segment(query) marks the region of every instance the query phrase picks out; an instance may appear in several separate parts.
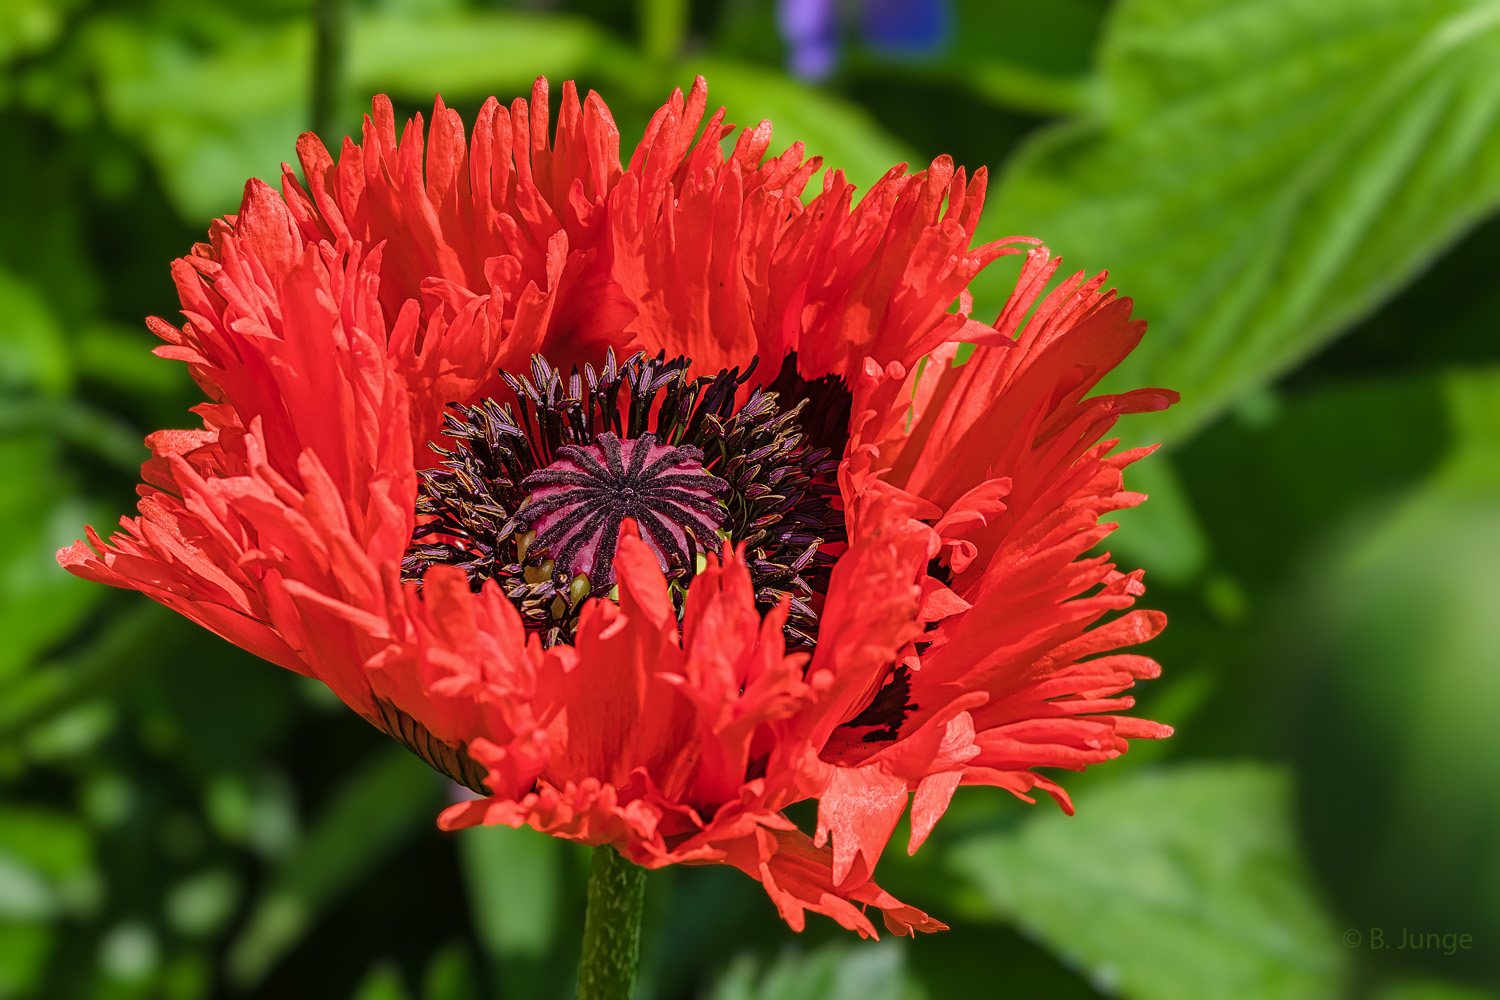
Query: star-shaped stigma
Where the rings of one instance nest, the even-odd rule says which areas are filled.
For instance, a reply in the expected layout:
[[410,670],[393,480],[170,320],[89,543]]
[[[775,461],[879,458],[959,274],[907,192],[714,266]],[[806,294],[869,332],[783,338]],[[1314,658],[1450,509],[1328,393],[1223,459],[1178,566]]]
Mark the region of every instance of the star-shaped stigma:
[[729,491],[729,484],[703,469],[704,452],[693,446],[663,446],[649,433],[623,441],[611,432],[599,433],[593,445],[570,445],[557,449],[552,464],[526,477],[520,485],[530,495],[518,515],[536,533],[531,548],[547,550],[557,567],[571,576],[585,574],[594,589],[614,583],[613,561],[623,520],[631,517],[639,526],[643,540],[656,554],[664,571],[675,563],[692,573],[697,552],[718,547],[716,533],[726,521],[726,508],[720,496]]

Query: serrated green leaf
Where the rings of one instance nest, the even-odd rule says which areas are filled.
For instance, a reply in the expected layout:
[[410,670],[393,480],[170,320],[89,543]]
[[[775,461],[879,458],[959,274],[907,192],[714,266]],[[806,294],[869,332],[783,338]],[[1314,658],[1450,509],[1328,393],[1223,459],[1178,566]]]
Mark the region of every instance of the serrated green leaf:
[[1168,773],[1141,773],[1079,796],[1076,816],[1039,813],[1014,832],[978,837],[955,848],[950,863],[984,892],[996,914],[1010,919],[1085,970],[1100,987],[1140,1000],[1253,1000],[1257,998],[1324,1000],[1339,993],[1344,949],[1309,887],[1293,838],[1286,774],[1263,765],[1197,765]]
[[[1021,231],[1040,236],[1074,268],[1105,269],[1152,326],[1143,344],[1107,381],[1106,388],[1162,384],[1182,391],[1181,405],[1138,421],[1130,432],[1139,440],[1181,439],[1252,389],[1286,370],[1369,311],[1500,202],[1500,75],[1500,6],[1489,0],[1126,0],[1105,30],[1098,110],[1035,136],[1013,162],[987,214],[986,232]],[[977,294],[993,312],[1005,290],[982,281]]]

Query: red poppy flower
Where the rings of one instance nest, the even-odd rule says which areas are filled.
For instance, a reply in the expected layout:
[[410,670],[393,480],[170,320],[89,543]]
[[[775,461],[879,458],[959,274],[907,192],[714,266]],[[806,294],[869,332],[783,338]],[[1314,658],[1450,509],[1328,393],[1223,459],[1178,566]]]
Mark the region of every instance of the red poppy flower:
[[[1159,668],[1147,657],[1111,652],[1154,636],[1163,616],[1128,609],[1143,586],[1092,550],[1111,529],[1099,516],[1143,499],[1122,489],[1122,468],[1142,455],[1100,440],[1120,414],[1168,406],[1167,390],[1087,395],[1144,333],[1128,301],[1077,275],[1040,298],[1058,263],[1032,239],[971,246],[985,185],[941,157],[916,176],[894,168],[859,201],[837,170],[805,204],[802,190],[820,166],[797,146],[769,159],[770,124],[743,131],[727,156],[722,111],[703,127],[705,84],[663,106],[622,171],[616,128],[601,100],[566,87],[553,137],[544,82],[508,109],[489,100],[467,142],[460,118],[438,102],[426,135],[419,116],[398,141],[390,102],[378,97],[359,146],[347,139],[336,164],[312,134],[297,145],[306,184],[286,170],[282,194],[251,180],[241,208],[173,267],[185,323],[148,322],[208,394],[200,429],[152,434],[138,513],[107,543],[93,532],[58,557],[74,574],[142,592],[270,661],[322,680],[360,714],[484,797],[446,810],[443,827],[499,822],[618,849],[640,865],[727,862],[758,878],[793,927],[812,908],[868,935],[867,903],[899,934],[942,925],[877,888],[870,872],[910,800],[914,850],[962,783],[1065,796],[1037,767],[1081,768],[1169,730],[1128,716],[1124,690]],[[999,256],[1025,252],[1019,287],[993,327],[971,319],[967,282]],[[782,810],[809,797],[819,801],[816,835],[802,833]]]

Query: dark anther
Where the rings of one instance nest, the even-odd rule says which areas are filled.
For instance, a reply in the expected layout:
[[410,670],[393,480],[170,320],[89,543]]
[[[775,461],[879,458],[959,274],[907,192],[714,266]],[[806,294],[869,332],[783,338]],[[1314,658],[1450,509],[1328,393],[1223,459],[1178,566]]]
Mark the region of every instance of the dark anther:
[[806,406],[800,424],[816,447],[826,448],[833,454],[841,456],[847,443],[852,407],[852,393],[841,379],[832,375],[809,381],[800,376],[797,366],[797,356],[795,352],[787,355],[775,379],[766,386],[766,391],[775,393],[783,400],[806,400]]

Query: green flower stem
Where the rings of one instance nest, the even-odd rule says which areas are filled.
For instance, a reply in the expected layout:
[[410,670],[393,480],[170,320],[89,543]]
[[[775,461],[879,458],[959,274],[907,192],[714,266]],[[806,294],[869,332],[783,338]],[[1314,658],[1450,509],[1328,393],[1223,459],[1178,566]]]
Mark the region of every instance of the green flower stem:
[[645,870],[622,857],[613,847],[605,845],[594,848],[587,897],[587,908],[577,997],[581,1000],[627,1000],[631,997],[639,961],[641,918],[644,900]]
[[689,0],[640,0],[639,12],[642,46],[648,58],[659,64],[672,63],[680,53],[687,26],[689,11]]
[[312,129],[328,147],[337,151],[338,143],[334,137],[345,54],[345,0],[315,0],[313,9],[314,39],[311,105],[310,112]]

